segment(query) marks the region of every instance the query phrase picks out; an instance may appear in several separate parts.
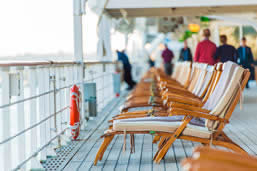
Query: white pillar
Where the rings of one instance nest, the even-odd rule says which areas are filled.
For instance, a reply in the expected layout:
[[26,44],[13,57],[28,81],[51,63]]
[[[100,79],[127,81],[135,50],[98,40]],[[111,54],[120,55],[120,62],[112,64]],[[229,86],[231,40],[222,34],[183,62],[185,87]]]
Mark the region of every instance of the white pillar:
[[214,35],[214,41],[217,47],[218,46],[220,45],[219,34],[219,27],[218,22],[215,26]]
[[239,25],[239,39],[240,39],[239,41],[240,43],[243,37],[243,25]]
[[[81,81],[79,82],[83,83],[84,77],[84,68],[83,49],[83,34],[82,27],[83,29],[82,20],[82,10],[81,0],[73,0],[73,8],[74,26],[74,57],[75,61],[80,62],[81,67],[80,72],[81,72],[79,80]],[[84,107],[84,103],[81,107],[81,111],[80,114],[82,117],[84,123],[86,122],[85,118]],[[84,85],[82,83],[80,87],[82,91],[81,92],[82,98],[84,94],[83,89],[84,91]],[[83,124],[82,127],[83,130],[85,128],[85,124]]]

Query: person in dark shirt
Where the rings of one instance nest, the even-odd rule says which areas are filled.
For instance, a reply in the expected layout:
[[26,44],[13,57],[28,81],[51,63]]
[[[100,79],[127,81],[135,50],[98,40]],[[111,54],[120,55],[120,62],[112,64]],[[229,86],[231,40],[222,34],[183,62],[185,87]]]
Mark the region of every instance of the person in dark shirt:
[[237,53],[236,49],[232,46],[227,44],[227,39],[226,35],[222,35],[220,36],[220,40],[222,44],[222,45],[218,47],[215,55],[215,59],[220,61],[221,62],[226,62],[228,61],[237,62]]
[[[254,71],[253,73],[254,64],[253,55],[250,47],[247,46],[246,42],[247,42],[245,37],[243,37],[242,40],[242,45],[237,49],[237,53],[239,58],[239,65],[241,65],[245,68],[248,68],[251,72],[251,77],[254,77]],[[249,83],[247,82],[246,88],[249,88]]]
[[179,61],[192,61],[192,56],[191,51],[187,44],[187,43],[186,39],[184,42],[184,46],[180,51]]
[[118,56],[118,60],[122,62],[123,66],[123,70],[124,70],[123,74],[124,80],[128,85],[127,91],[128,90],[134,89],[133,88],[136,84],[136,83],[132,78],[131,72],[132,68],[131,63],[130,65],[129,59],[125,52],[125,50],[122,51],[116,50],[116,52]]
[[162,56],[164,64],[165,73],[168,75],[171,75],[172,69],[172,67],[171,62],[174,56],[173,52],[169,49],[168,50],[168,46],[165,44],[165,48],[163,52],[162,51]]

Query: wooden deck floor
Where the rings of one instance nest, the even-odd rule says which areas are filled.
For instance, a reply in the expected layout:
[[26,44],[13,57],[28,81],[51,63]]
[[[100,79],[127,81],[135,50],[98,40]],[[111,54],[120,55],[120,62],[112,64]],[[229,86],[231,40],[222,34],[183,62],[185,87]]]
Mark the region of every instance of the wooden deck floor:
[[[152,162],[152,159],[157,149],[157,145],[152,143],[152,135],[135,135],[136,153],[130,155],[129,142],[129,138],[127,138],[127,148],[126,152],[122,152],[123,139],[123,135],[116,136],[104,154],[102,161],[99,162],[97,166],[93,166],[93,161],[97,151],[103,140],[99,138],[107,127],[107,120],[111,118],[114,115],[118,113],[118,109],[125,99],[121,98],[116,107],[112,110],[110,114],[100,121],[96,119],[90,128],[88,132],[85,132],[88,138],[81,146],[78,151],[69,162],[64,169],[65,171],[82,170],[80,171],[93,170],[107,170],[105,171],[115,170],[119,171],[126,170],[132,171],[143,170],[147,171],[156,170],[165,170],[170,171],[181,170],[179,164],[182,159],[191,155],[193,147],[200,145],[197,143],[181,140],[177,140],[169,151],[164,160],[159,165]],[[244,91],[244,100],[243,108],[240,112],[240,105],[238,105],[232,116],[231,122],[232,123],[226,126],[225,131],[229,137],[230,137],[238,144],[246,150],[249,154],[256,155],[257,153],[257,87]]]

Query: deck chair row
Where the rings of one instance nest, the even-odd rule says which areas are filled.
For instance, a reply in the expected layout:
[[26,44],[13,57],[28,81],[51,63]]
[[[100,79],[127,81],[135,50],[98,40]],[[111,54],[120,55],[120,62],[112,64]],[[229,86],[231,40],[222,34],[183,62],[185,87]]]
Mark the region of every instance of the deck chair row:
[[249,78],[250,72],[232,62],[220,63],[214,66],[209,66],[204,64],[185,62],[176,64],[175,70],[171,77],[166,76],[160,69],[150,69],[141,80],[136,88],[128,97],[120,113],[111,120],[109,128],[105,132],[103,136],[104,140],[96,156],[94,164],[103,157],[105,151],[115,135],[119,134],[130,135],[132,142],[132,150],[133,146],[134,134],[155,134],[154,142],[159,142],[157,151],[153,159],[157,164],[161,161],[175,140],[180,139],[199,142],[205,145],[210,143],[226,147],[239,152],[245,153],[245,151],[231,140],[223,131],[224,126],[228,123],[234,109],[240,98],[241,92],[244,88]]

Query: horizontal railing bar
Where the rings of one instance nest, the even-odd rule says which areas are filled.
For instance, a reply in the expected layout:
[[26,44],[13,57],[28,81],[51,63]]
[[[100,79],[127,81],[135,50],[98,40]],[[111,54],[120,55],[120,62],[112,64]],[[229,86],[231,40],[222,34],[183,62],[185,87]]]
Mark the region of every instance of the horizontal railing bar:
[[33,125],[14,135],[15,136],[12,136],[0,142],[0,146],[1,145],[8,142],[9,141],[15,138],[16,137],[21,135],[32,129],[37,126],[48,120],[57,114],[62,112],[69,108],[71,106],[68,106],[58,111],[57,112],[50,115],[44,119]]
[[[0,61],[0,67],[4,67],[19,66],[31,66],[48,65],[70,65],[79,64],[82,62],[76,61],[52,61],[48,60],[44,61],[45,60],[39,61],[22,61],[14,60],[12,61]],[[95,64],[115,64],[118,62],[116,61],[104,61],[96,60],[93,60],[89,61],[84,61],[84,64],[88,65]]]
[[29,100],[32,100],[39,97],[49,94],[53,92],[54,92],[54,90],[50,90],[52,91],[49,91],[42,93],[38,95],[33,96],[20,100],[7,104],[0,106],[0,110],[2,108],[4,108],[17,104],[25,102]]
[[[7,104],[0,106],[0,109],[4,108],[17,104],[25,102],[29,100],[32,100],[39,97],[49,94],[54,92],[54,90],[51,90],[46,92],[33,96],[20,100]],[[81,84],[81,82],[77,82],[79,83],[76,83],[66,86],[56,89],[55,91],[58,92],[63,89],[69,88],[73,86],[71,85],[77,84]]]
[[30,160],[34,157],[36,157],[38,154],[40,152],[44,149],[51,144],[52,140],[53,141],[60,136],[68,129],[70,128],[68,127],[67,127],[64,129],[58,134],[51,139],[44,145],[41,147],[29,157],[22,162],[14,169],[15,171],[21,169],[22,166],[24,165]]

